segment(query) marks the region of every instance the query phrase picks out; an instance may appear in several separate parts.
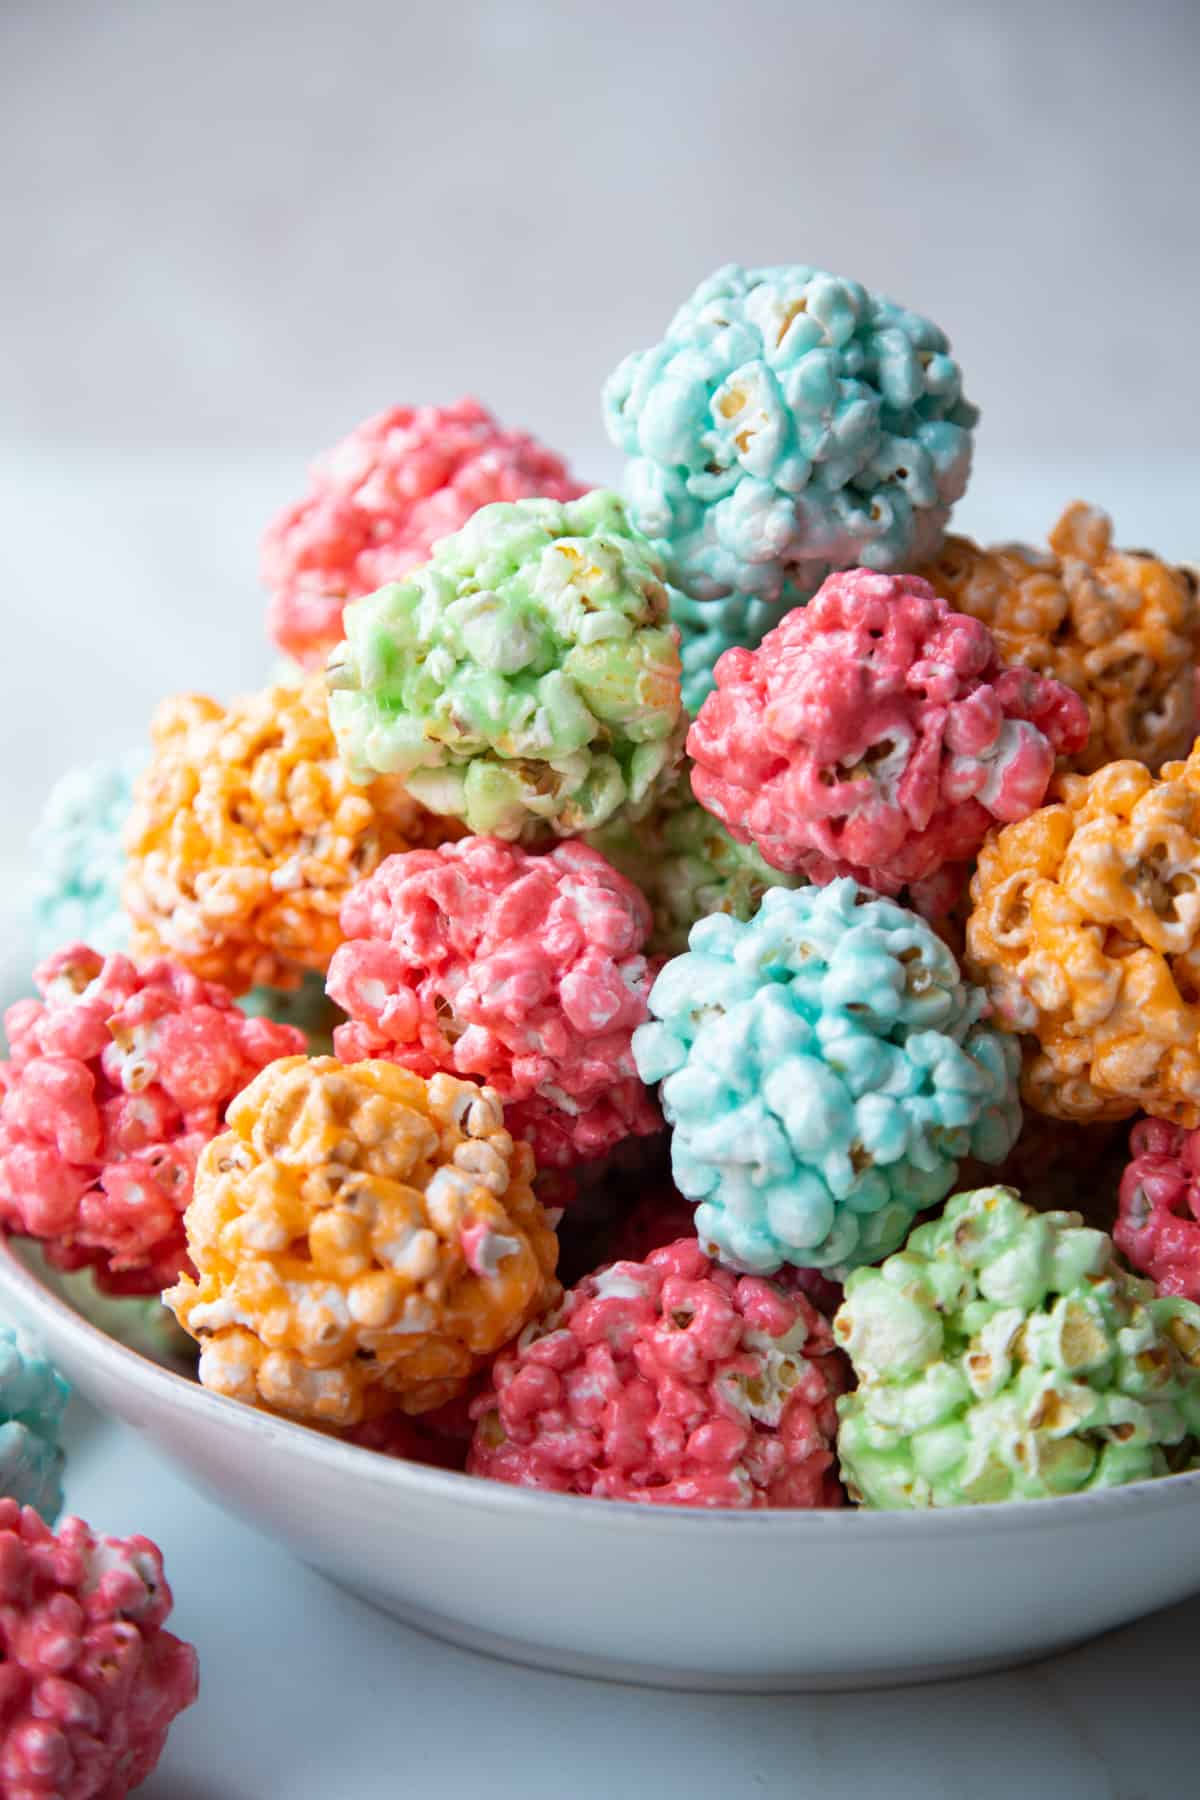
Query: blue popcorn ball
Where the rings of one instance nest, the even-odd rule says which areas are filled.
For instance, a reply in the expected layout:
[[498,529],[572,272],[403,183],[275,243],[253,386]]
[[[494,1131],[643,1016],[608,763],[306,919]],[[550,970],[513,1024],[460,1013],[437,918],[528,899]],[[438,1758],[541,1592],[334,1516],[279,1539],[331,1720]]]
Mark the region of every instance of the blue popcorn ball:
[[33,1507],[50,1526],[61,1512],[64,1455],[59,1443],[61,1420],[70,1389],[34,1340],[17,1328],[0,1326],[0,1496]]
[[769,602],[751,595],[734,594],[715,601],[693,601],[674,589],[669,589],[671,616],[679,628],[682,672],[681,691],[684,708],[694,717],[715,685],[713,668],[721,655],[730,647],[757,648],[763,637],[792,609],[789,600]]
[[809,598],[831,570],[860,565],[886,571],[910,569],[937,552],[951,507],[967,486],[976,409],[962,398],[961,371],[937,325],[853,282],[801,264],[749,270],[731,264],[706,279],[675,315],[661,344],[626,357],[605,386],[604,407],[608,435],[629,457],[625,486],[630,518],[664,558],[669,580],[695,603],[736,595],[786,609]]
[[121,834],[133,803],[133,787],[147,756],[139,751],[69,771],[53,786],[30,844],[35,868],[32,898],[35,949],[39,960],[70,943],[85,942],[103,953],[128,950],[130,925],[121,904],[121,886],[126,866]]
[[823,888],[771,889],[748,924],[723,914],[703,918],[690,931],[688,952],[667,963],[651,989],[651,1021],[634,1033],[633,1050],[642,1080],[661,1084],[661,1102],[672,1131],[672,1161],[676,1185],[696,1206],[696,1234],[728,1263],[766,1274],[787,1263],[840,1273],[885,1258],[903,1241],[917,1213],[949,1193],[961,1158],[1000,1162],[1016,1140],[1020,1125],[1017,1041],[984,1022],[984,992],[963,980],[951,951],[921,917],[842,878]]

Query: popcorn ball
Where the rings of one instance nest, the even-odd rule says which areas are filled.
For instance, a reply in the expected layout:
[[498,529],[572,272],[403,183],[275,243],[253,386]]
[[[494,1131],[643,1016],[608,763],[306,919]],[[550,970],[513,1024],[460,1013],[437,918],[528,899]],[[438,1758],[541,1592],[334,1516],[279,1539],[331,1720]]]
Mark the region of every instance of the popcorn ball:
[[1115,762],[1089,776],[1066,776],[1059,785],[1060,800],[991,837],[983,847],[971,889],[973,905],[967,928],[969,970],[987,988],[999,1022],[1008,1030],[1028,1034],[1024,1090],[1028,1104],[1054,1117],[1083,1120],[1124,1118],[1140,1109],[1194,1129],[1200,1120],[1200,760],[1198,751],[1185,763],[1166,764],[1159,781],[1138,761]]
[[650,908],[639,890],[593,849],[574,841],[537,856],[495,838],[470,837],[453,844],[390,858],[350,891],[340,917],[347,939],[331,961],[327,989],[353,1021],[335,1031],[336,1050],[345,1063],[383,1056],[427,1077],[441,1070],[486,1081],[504,1103],[506,1127],[532,1145],[539,1166],[562,1167],[605,1155],[626,1137],[661,1131],[663,1121],[635,1070],[631,1031],[645,1021],[653,970],[642,949],[650,928]]
[[12,1059],[0,1065],[0,1226],[42,1240],[50,1263],[66,1270],[93,1265],[99,1285],[114,1293],[154,1294],[177,1275],[186,1257],[183,1222],[198,1154],[219,1129],[224,1106],[266,1063],[304,1048],[301,1032],[243,1016],[226,991],[163,959],[139,968],[119,953],[106,958],[78,944],[46,960],[34,974],[42,999],[17,1002],[4,1016]]
[[158,1548],[145,1537],[97,1538],[80,1518],[68,1518],[55,1535],[34,1511],[6,1497],[0,1505],[0,1800],[121,1800],[149,1777],[159,1761],[170,1725],[198,1696],[196,1651],[163,1628],[173,1603]]
[[227,1110],[229,1129],[202,1154],[186,1225],[197,1281],[185,1276],[164,1297],[186,1330],[201,1343],[199,1379],[212,1390],[316,1424],[352,1426],[385,1411],[425,1412],[460,1394],[482,1361],[557,1301],[556,1239],[532,1193],[533,1153],[505,1129],[500,1101],[492,1091],[441,1073],[428,1081],[394,1064],[371,1060],[347,1068],[333,1058],[287,1058],[264,1071]]
[[5,1503],[31,1507],[52,1525],[63,1505],[62,1474],[65,1459],[60,1439],[63,1412],[69,1395],[68,1386],[46,1357],[40,1345],[23,1330],[0,1324],[0,1495]]
[[770,630],[778,626],[792,608],[791,597],[768,602],[749,594],[733,593],[716,600],[696,601],[673,588],[670,614],[680,632],[681,691],[684,707],[694,718],[715,685],[715,665],[726,651],[733,648],[755,649]]
[[1085,700],[1091,721],[1087,743],[1067,753],[1070,768],[1088,774],[1117,759],[1136,759],[1157,773],[1163,762],[1188,755],[1195,730],[1196,651],[1200,630],[1200,606],[1195,578],[1143,551],[1119,551],[1112,546],[1112,520],[1099,509],[1074,501],[1049,534],[1049,553],[1015,543],[984,551],[966,538],[949,537],[937,558],[919,571],[956,610],[972,615],[991,628],[1003,658],[1064,682]]
[[660,794],[652,808],[637,820],[619,817],[590,835],[587,841],[641,889],[652,907],[654,922],[649,948],[658,953],[674,954],[686,949],[689,929],[700,918],[719,911],[745,921],[752,915],[769,886],[796,886],[803,879],[770,867],[752,844],[739,843],[693,796],[690,765],[685,764],[676,782]]
[[846,1384],[827,1321],[804,1298],[760,1277],[735,1274],[712,1261],[693,1238],[684,1238],[638,1262],[622,1261],[589,1275],[568,1292],[560,1308],[495,1360],[489,1387],[471,1405],[477,1423],[468,1472],[528,1487],[630,1501],[709,1507],[828,1507],[842,1503],[833,1454],[837,1398]]
[[1059,751],[1078,749],[1087,736],[1087,709],[1071,689],[1026,669],[1001,665],[990,631],[976,620],[951,611],[924,581],[858,569],[830,576],[806,608],[793,610],[756,650],[730,650],[716,669],[716,691],[705,701],[687,737],[696,797],[742,842],[752,842],[770,865],[823,882],[844,874],[892,895],[973,857],[991,824],[1021,819],[1041,804]]
[[134,784],[147,758],[141,751],[71,770],[53,786],[30,844],[35,872],[32,898],[35,947],[40,958],[49,955],[61,944],[85,941],[104,953],[129,949],[130,923],[122,907],[121,888],[126,868],[121,834],[132,807]]
[[262,549],[262,575],[271,597],[268,619],[270,634],[281,651],[308,667],[319,666],[341,638],[344,603],[394,581],[427,560],[436,541],[459,530],[480,506],[537,496],[565,502],[586,491],[571,478],[562,459],[523,432],[504,429],[476,400],[464,399],[449,406],[395,407],[368,419],[315,462],[307,496],[282,511],[265,532]]
[[793,606],[806,600],[832,570],[858,564],[879,569],[906,569],[937,551],[951,506],[966,488],[976,410],[962,398],[960,371],[938,326],[852,282],[800,264],[750,270],[728,264],[704,281],[675,315],[661,344],[627,357],[605,386],[604,406],[609,437],[630,457],[625,482],[631,520],[656,546],[674,586],[696,603],[736,596]]
[[858,1389],[840,1400],[838,1447],[842,1473],[852,1498],[868,1507],[893,1509],[1032,1499],[1109,1487],[1167,1473],[1194,1453],[1193,1434],[1200,1429],[1200,1309],[1185,1299],[1155,1299],[1152,1286],[1121,1269],[1107,1234],[1086,1228],[1074,1212],[1035,1213],[1011,1189],[992,1187],[954,1196],[940,1218],[913,1231],[903,1252],[851,1275],[833,1330],[858,1375]]
[[1134,1127],[1130,1141],[1130,1160],[1122,1177],[1119,1195],[1119,1215],[1113,1233],[1115,1243],[1133,1267],[1153,1281],[1160,1295],[1179,1295],[1200,1303],[1200,1133],[1156,1119],[1145,1119]]
[[127,837],[129,863],[123,896],[134,923],[133,949],[139,957],[167,953],[205,979],[222,981],[236,994],[255,984],[294,988],[306,969],[323,973],[341,937],[337,915],[348,888],[390,853],[449,835],[391,776],[356,788],[339,761],[328,722],[323,681],[318,676],[299,687],[277,686],[224,706],[200,695],[176,696],[160,705],[153,724],[154,756],[140,783]]
[[672,778],[683,747],[679,654],[661,570],[649,545],[630,526],[617,496],[599,491],[565,504],[539,499],[486,507],[434,549],[426,566],[346,609],[346,641],[329,659],[330,715],[345,763],[358,781],[379,773],[402,777],[412,794],[434,812],[463,819],[472,832],[512,839],[583,834],[623,811],[645,808]]
[[649,997],[654,1021],[634,1033],[634,1055],[645,1082],[661,1082],[661,1101],[672,1130],[672,1162],[676,1185],[697,1204],[695,1230],[707,1249],[738,1267],[769,1274],[783,1263],[836,1272],[884,1257],[902,1241],[916,1213],[950,1191],[958,1161],[971,1154],[993,1164],[1007,1155],[1020,1127],[1014,1040],[984,1023],[985,995],[963,981],[951,952],[922,918],[843,879],[823,888],[771,889],[748,924],[717,914],[692,928],[689,953],[666,964]]

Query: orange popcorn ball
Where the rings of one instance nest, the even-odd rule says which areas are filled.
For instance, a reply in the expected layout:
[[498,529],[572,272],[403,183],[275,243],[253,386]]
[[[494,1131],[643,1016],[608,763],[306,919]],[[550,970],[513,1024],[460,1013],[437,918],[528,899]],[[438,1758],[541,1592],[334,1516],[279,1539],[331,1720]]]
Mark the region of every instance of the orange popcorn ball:
[[421,1414],[459,1395],[484,1360],[558,1300],[557,1240],[532,1191],[533,1152],[504,1129],[501,1103],[491,1090],[441,1073],[428,1081],[389,1062],[292,1058],[270,1064],[227,1110],[228,1131],[209,1145],[201,1157],[185,1224],[198,1282],[184,1277],[163,1298],[201,1347],[199,1379],[212,1390],[316,1424],[349,1427],[394,1408]]
[[323,678],[316,677],[299,686],[276,686],[224,706],[199,694],[175,696],[162,703],[153,721],[153,760],[138,782],[125,837],[129,860],[123,898],[133,923],[133,955],[139,959],[168,954],[204,979],[221,981],[237,994],[256,984],[295,988],[304,970],[324,971],[342,938],[337,916],[349,887],[391,854],[459,835],[457,824],[437,820],[410,797],[397,778],[385,776],[355,787],[342,767],[328,722]]
[[1061,799],[989,838],[980,854],[967,930],[967,962],[974,979],[986,986],[1000,1025],[1029,1035],[1024,1077],[1026,1103],[1053,1117],[1083,1121],[1126,1118],[1139,1109],[1193,1129],[1200,1121],[1200,744],[1186,762],[1168,763],[1157,781],[1141,762],[1116,761],[1090,776],[1066,776],[1060,783]]
[[1086,748],[1064,760],[1069,768],[1088,774],[1115,760],[1133,757],[1156,773],[1166,760],[1187,755],[1192,744],[1200,612],[1195,577],[1143,551],[1121,551],[1112,546],[1112,522],[1103,511],[1077,501],[1068,506],[1049,535],[1050,553],[1015,543],[984,550],[966,538],[948,536],[938,557],[917,571],[955,608],[990,626],[1004,660],[1023,664],[1071,686],[1089,706],[1090,732]]

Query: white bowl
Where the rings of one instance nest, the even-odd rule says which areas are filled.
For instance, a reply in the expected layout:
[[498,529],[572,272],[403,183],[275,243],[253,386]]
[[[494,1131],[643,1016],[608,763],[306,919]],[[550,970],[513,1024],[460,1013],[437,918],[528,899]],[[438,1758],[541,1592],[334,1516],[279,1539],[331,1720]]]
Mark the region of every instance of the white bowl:
[[345,1445],[209,1393],[189,1377],[124,1347],[85,1322],[22,1261],[19,1248],[0,1240],[0,1293],[37,1329],[67,1376],[94,1403],[145,1434],[201,1488],[348,1589],[407,1622],[468,1647],[560,1671],[663,1685],[758,1692],[871,1686],[980,1672],[1060,1650],[1200,1590],[1200,1472],[1052,1501],[907,1514],[854,1512],[711,1512],[546,1495],[406,1463]]

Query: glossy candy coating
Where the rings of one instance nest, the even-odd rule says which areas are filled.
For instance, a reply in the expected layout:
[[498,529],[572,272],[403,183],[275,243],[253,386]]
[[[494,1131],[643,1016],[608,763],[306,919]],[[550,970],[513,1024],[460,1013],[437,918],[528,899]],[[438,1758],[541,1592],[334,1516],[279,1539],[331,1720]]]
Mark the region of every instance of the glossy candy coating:
[[404,580],[354,603],[345,613],[346,640],[329,659],[330,715],[346,765],[357,781],[382,773],[401,777],[415,796],[436,813],[463,819],[472,832],[512,839],[580,835],[623,811],[645,808],[672,778],[683,745],[679,654],[660,566],[647,542],[630,527],[618,497],[599,490],[571,503],[535,500],[485,507]]
[[160,1757],[172,1720],[197,1698],[196,1651],[162,1627],[173,1606],[157,1547],[144,1537],[98,1538],[80,1518],[67,1518],[55,1534],[33,1511],[5,1498],[0,1507],[0,1800],[123,1800],[149,1777]]
[[127,833],[129,861],[123,897],[134,924],[134,955],[169,954],[206,979],[222,981],[236,994],[254,985],[297,987],[305,970],[324,972],[341,936],[337,914],[348,888],[390,853],[450,836],[455,829],[431,818],[393,777],[355,786],[340,763],[327,717],[324,685],[319,675],[300,686],[277,686],[224,705],[199,695],[181,695],[163,702],[154,717],[152,762],[139,782]]
[[650,994],[652,1022],[634,1033],[634,1055],[644,1080],[661,1083],[660,1099],[671,1126],[674,1182],[697,1205],[696,1230],[703,1243],[735,1266],[769,1273],[785,1262],[834,1272],[881,1258],[902,1241],[918,1211],[939,1201],[953,1185],[957,1163],[970,1153],[992,1163],[1005,1156],[1019,1131],[1016,1046],[984,1020],[985,996],[962,979],[951,952],[923,920],[889,900],[874,899],[848,879],[821,888],[771,889],[748,924],[717,915],[694,926],[688,953],[667,963]]
[[583,1278],[554,1313],[495,1360],[489,1385],[471,1405],[477,1424],[468,1471],[531,1488],[661,1504],[740,1508],[833,1506],[841,1502],[832,1453],[836,1396],[844,1390],[845,1372],[833,1348],[828,1323],[803,1296],[758,1277],[738,1275],[713,1263],[693,1237],[653,1252],[644,1263],[620,1261]]
[[1058,679],[1077,691],[1088,707],[1091,728],[1085,745],[1067,754],[1068,767],[1086,774],[1118,759],[1137,759],[1157,773],[1164,762],[1189,754],[1196,726],[1194,697],[1200,612],[1195,575],[1142,551],[1120,551],[1112,545],[1112,522],[1102,510],[1077,501],[1068,506],[1050,533],[1048,552],[1015,543],[984,550],[965,538],[948,538],[938,558],[918,570],[956,610],[972,615],[990,627],[1004,659]]
[[1121,1269],[1107,1234],[1084,1227],[1078,1213],[1032,1211],[1009,1188],[990,1188],[953,1196],[940,1218],[913,1231],[904,1250],[877,1267],[851,1274],[833,1332],[854,1366],[859,1386],[840,1402],[839,1457],[851,1496],[871,1508],[928,1507],[1047,1497],[1122,1484],[1165,1473],[1187,1455],[1200,1421],[1200,1309],[1185,1300],[1155,1299],[1152,1286]]
[[939,327],[857,284],[800,264],[745,270],[731,263],[707,278],[675,315],[661,344],[626,357],[605,386],[605,420],[611,439],[630,457],[624,484],[633,523],[654,541],[674,586],[696,603],[737,594],[767,604],[805,602],[831,570],[859,564],[881,569],[908,568],[936,551],[951,507],[966,487],[976,410],[962,399],[960,370]]
[[830,576],[807,607],[791,611],[756,651],[732,650],[718,664],[715,686],[687,736],[696,797],[741,841],[752,843],[771,866],[821,882],[846,873],[882,893],[896,894],[974,856],[991,824],[1022,818],[1041,804],[1059,752],[1077,749],[1087,734],[1087,713],[1078,696],[1062,684],[1000,662],[992,635],[977,620],[953,612],[919,579],[857,569]]
[[1025,1098],[1039,1112],[1079,1120],[1127,1118],[1140,1109],[1191,1128],[1200,1123],[1200,752],[1184,763],[1166,764],[1158,780],[1138,761],[1113,762],[1090,776],[1064,776],[1055,802],[991,837],[983,846],[971,888],[972,908],[967,927],[967,967],[987,989],[1000,1025],[1026,1035]]
[[643,952],[651,921],[647,901],[595,850],[573,841],[536,856],[496,838],[473,837],[433,850],[392,857],[350,892],[340,916],[347,938],[330,963],[328,991],[352,1019],[335,1032],[337,1053],[346,1062],[384,1056],[426,1077],[442,1071],[486,1081],[504,1103],[506,1127],[532,1144],[539,1167],[562,1168],[606,1155],[627,1137],[661,1131],[662,1120],[634,1067],[630,1034],[648,1017],[647,998],[655,969]]
[[716,817],[697,802],[692,791],[690,764],[685,762],[675,783],[660,794],[651,810],[635,820],[619,817],[586,839],[642,890],[651,905],[655,919],[649,947],[657,953],[676,954],[686,949],[689,930],[698,919],[720,911],[742,920],[750,918],[769,886],[798,886],[802,879],[770,867],[752,844],[739,843]]
[[562,460],[524,432],[505,429],[475,400],[464,399],[447,406],[394,407],[366,420],[314,462],[306,497],[284,509],[269,525],[262,544],[262,578],[271,595],[268,628],[279,649],[307,667],[318,667],[342,636],[342,612],[347,601],[368,594],[427,560],[434,542],[456,531],[483,505],[535,496],[568,501],[584,491],[570,476]]
[[226,991],[163,959],[137,968],[126,956],[104,956],[77,944],[46,960],[34,974],[42,999],[17,1002],[4,1016],[11,1060],[0,1065],[0,1224],[41,1240],[50,1263],[67,1270],[92,1266],[99,1284],[114,1293],[154,1294],[177,1275],[185,1257],[183,1214],[191,1196],[195,1159],[219,1128],[226,1104],[271,1060],[304,1049],[303,1035],[294,1029],[244,1017]]
[[185,1329],[201,1342],[200,1380],[214,1391],[311,1422],[344,1427],[390,1409],[424,1412],[460,1394],[482,1361],[556,1301],[556,1239],[531,1191],[532,1153],[505,1130],[500,1103],[491,1091],[440,1073],[427,1081],[391,1063],[289,1058],[266,1070],[227,1111],[228,1130],[202,1156],[185,1226],[197,1280],[185,1277],[164,1296]]

